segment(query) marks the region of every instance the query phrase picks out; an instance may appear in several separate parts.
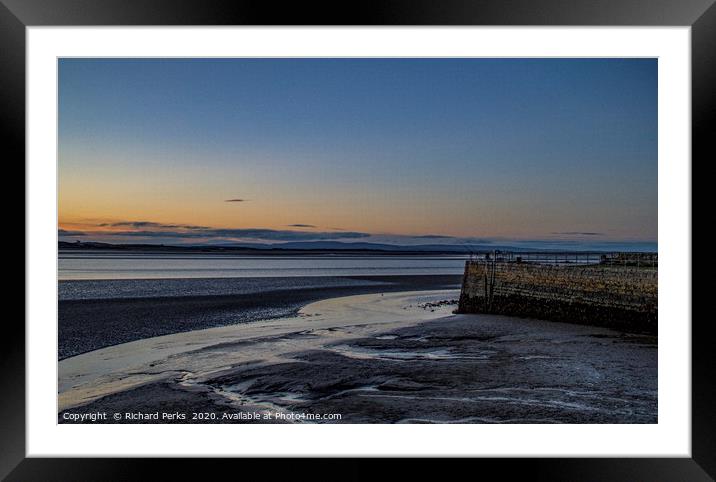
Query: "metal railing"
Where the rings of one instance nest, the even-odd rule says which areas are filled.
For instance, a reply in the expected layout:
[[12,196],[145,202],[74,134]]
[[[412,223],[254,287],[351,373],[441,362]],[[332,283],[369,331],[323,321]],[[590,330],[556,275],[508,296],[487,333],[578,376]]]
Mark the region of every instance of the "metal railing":
[[477,260],[513,263],[529,263],[562,265],[589,264],[621,265],[625,266],[652,267],[658,266],[658,254],[642,252],[615,252],[579,251],[565,251],[561,252],[549,251],[505,251],[495,250],[487,252],[476,252],[470,254],[470,260]]

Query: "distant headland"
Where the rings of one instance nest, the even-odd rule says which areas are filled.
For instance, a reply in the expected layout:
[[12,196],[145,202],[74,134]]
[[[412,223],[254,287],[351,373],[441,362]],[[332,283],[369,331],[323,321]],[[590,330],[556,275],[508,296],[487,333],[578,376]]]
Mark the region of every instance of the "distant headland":
[[511,246],[453,245],[428,244],[411,246],[361,242],[345,242],[327,241],[305,242],[292,242],[269,244],[254,243],[227,245],[176,245],[154,244],[118,244],[98,242],[73,242],[59,241],[58,246],[59,250],[97,250],[190,253],[208,252],[213,253],[242,254],[248,255],[281,254],[363,254],[378,255],[382,254],[393,255],[423,255],[427,254],[442,255],[468,255],[480,252],[486,252],[495,250],[524,251]]
[[471,255],[498,252],[529,253],[559,253],[612,252],[624,250],[622,246],[613,250],[607,249],[591,249],[572,246],[567,249],[543,249],[518,246],[491,244],[436,244],[402,245],[362,242],[315,241],[290,242],[269,244],[255,243],[219,244],[177,245],[140,243],[120,244],[90,241],[58,241],[58,249],[62,251],[91,250],[191,253],[219,253],[243,255],[304,255],[327,254],[376,255]]

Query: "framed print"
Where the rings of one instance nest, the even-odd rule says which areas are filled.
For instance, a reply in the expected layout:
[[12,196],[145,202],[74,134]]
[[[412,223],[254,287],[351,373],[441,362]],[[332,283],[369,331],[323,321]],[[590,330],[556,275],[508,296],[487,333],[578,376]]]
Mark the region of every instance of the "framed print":
[[[121,5],[110,2],[3,2],[2,11],[4,106],[8,158],[24,161],[26,184],[26,312],[24,328],[10,321],[4,338],[3,475],[12,480],[134,479],[156,464],[167,474],[202,468],[200,462],[173,458],[243,458],[344,458],[357,473],[379,470],[367,457],[471,458],[460,462],[559,480],[710,480],[716,474],[709,324],[692,315],[692,160],[709,155],[716,11],[711,2],[577,2],[568,8],[556,2],[398,2],[362,6],[349,16],[314,3],[274,11],[251,2]],[[311,475],[303,460],[275,466],[287,476]]]

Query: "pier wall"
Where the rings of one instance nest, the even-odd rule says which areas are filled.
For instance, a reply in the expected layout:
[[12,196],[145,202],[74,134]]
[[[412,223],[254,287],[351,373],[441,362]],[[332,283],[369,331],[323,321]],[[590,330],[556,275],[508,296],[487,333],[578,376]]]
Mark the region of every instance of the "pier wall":
[[490,313],[554,321],[601,326],[632,332],[657,334],[657,316],[658,272],[656,267],[617,266],[600,264],[571,266],[522,263],[504,263],[481,260],[473,260],[466,263],[458,309],[459,313]]

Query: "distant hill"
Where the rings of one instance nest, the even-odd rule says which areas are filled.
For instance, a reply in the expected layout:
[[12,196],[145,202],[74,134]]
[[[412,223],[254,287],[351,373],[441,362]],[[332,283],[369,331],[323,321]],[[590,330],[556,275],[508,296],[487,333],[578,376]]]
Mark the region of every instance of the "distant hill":
[[481,251],[481,252],[490,251],[497,249],[504,250],[514,250],[518,248],[507,246],[485,245],[468,245],[432,244],[410,245],[398,245],[377,243],[363,242],[319,241],[302,241],[298,242],[288,242],[269,245],[259,244],[242,244],[238,246],[249,247],[260,249],[279,249],[302,250],[356,250],[402,252],[406,251],[415,252],[437,252],[460,253],[468,254],[472,252]]
[[264,254],[268,253],[279,254],[297,253],[304,254],[356,253],[375,254],[466,254],[496,250],[518,250],[514,247],[490,245],[451,245],[429,244],[411,246],[361,242],[318,241],[312,242],[291,242],[271,244],[247,243],[238,244],[212,245],[177,246],[153,244],[116,244],[97,242],[71,242],[59,241],[58,248],[64,250],[129,250],[183,252],[231,252],[249,254]]
[[297,255],[322,254],[423,255],[427,254],[462,255],[491,252],[495,250],[528,253],[601,252],[656,252],[655,243],[596,243],[581,246],[572,244],[567,246],[533,247],[487,244],[437,244],[403,245],[363,242],[318,241],[288,242],[271,244],[251,243],[219,243],[195,245],[131,244],[115,244],[99,242],[73,242],[59,241],[58,248],[65,251],[76,250],[142,251],[147,252],[214,252],[263,255],[280,255],[293,254]]

